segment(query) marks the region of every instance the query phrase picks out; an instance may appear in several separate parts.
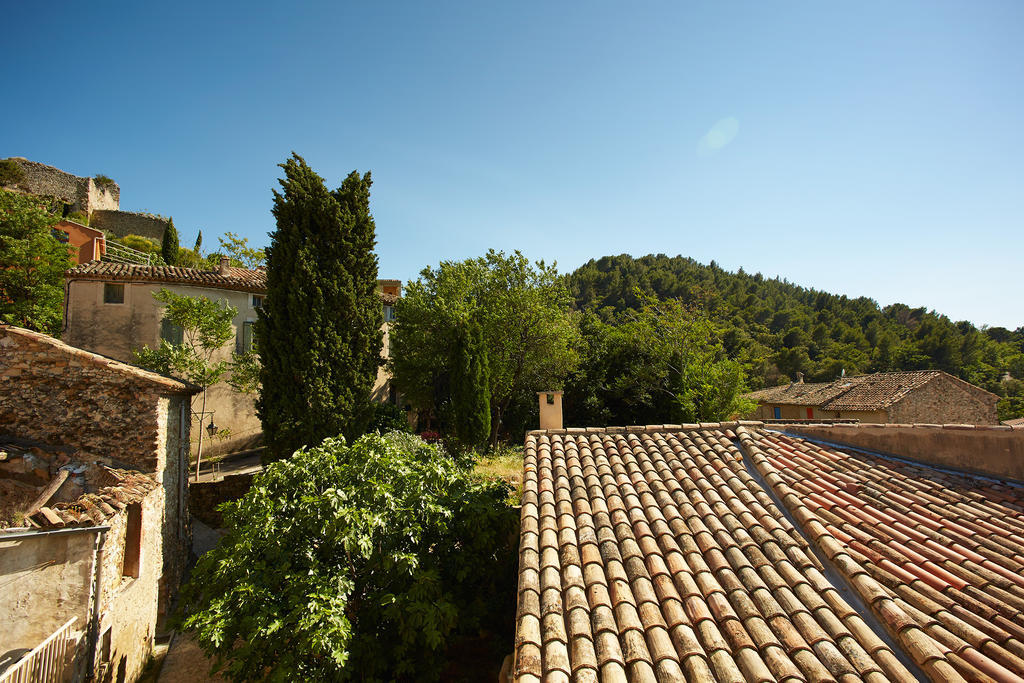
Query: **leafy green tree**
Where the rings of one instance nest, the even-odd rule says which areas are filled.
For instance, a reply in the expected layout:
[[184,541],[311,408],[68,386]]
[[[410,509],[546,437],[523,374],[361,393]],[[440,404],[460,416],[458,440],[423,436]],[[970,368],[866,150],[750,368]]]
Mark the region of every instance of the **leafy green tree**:
[[480,326],[468,324],[458,331],[453,343],[452,380],[452,415],[456,440],[463,449],[477,449],[485,445],[490,435],[491,414],[487,357]]
[[222,253],[230,258],[233,266],[251,269],[266,265],[266,253],[264,248],[254,248],[250,246],[247,238],[241,237],[232,232],[226,232],[224,236],[218,238]]
[[202,243],[203,239],[201,228],[197,234],[196,240],[194,245],[193,250],[197,255],[201,256]]
[[73,265],[68,246],[54,236],[52,230],[58,219],[44,208],[32,197],[0,190],[0,321],[55,335],[59,334],[62,322],[64,272]]
[[370,174],[351,173],[337,190],[328,192],[323,180],[296,154],[281,165],[285,173],[280,192],[274,191],[274,215],[278,223],[267,252],[267,295],[256,325],[257,348],[262,362],[261,383],[263,388],[257,406],[270,459],[286,457],[303,445],[315,445],[325,438],[341,434],[351,439],[365,432],[372,415],[371,392],[381,361],[382,337],[382,305],[376,293],[377,265],[374,222],[369,210]]
[[437,680],[446,642],[457,633],[474,633],[504,611],[506,595],[513,591],[514,557],[507,545],[517,521],[505,502],[509,487],[501,482],[479,480],[440,450],[411,435],[392,433],[385,436],[367,434],[350,446],[341,439],[330,439],[265,468],[243,499],[225,505],[226,535],[217,548],[200,558],[182,595],[186,628],[193,630],[201,646],[223,665],[223,671],[231,680],[322,681]]
[[558,388],[577,362],[577,329],[569,309],[569,294],[555,267],[539,262],[532,264],[518,251],[510,255],[490,250],[485,256],[458,262],[443,261],[436,269],[425,268],[417,281],[410,283],[396,307],[396,318],[391,331],[391,366],[396,386],[416,407],[442,417],[452,399],[453,375],[451,341],[464,334],[468,320],[479,326],[488,364],[488,390],[491,408],[490,441],[492,448],[504,431],[525,428],[527,422],[521,417],[506,426],[505,419],[519,402],[532,404],[537,391]]
[[[146,346],[134,352],[136,364],[154,371],[182,378],[201,388],[202,392],[194,401],[200,403],[200,410],[192,410],[199,418],[196,473],[197,479],[201,462],[204,431],[203,424],[207,417],[207,394],[209,387],[221,382],[237,365],[249,360],[249,356],[234,356],[234,364],[225,358],[222,349],[234,336],[232,321],[238,311],[227,304],[200,296],[195,297],[180,295],[163,288],[153,294],[154,298],[163,304],[162,323],[180,332],[180,343],[162,339],[159,348],[153,349]],[[244,389],[242,376],[232,382],[237,388]]]
[[161,255],[164,261],[168,265],[175,265],[178,263],[179,241],[177,230],[174,228],[173,220],[169,220],[163,235],[161,247]]

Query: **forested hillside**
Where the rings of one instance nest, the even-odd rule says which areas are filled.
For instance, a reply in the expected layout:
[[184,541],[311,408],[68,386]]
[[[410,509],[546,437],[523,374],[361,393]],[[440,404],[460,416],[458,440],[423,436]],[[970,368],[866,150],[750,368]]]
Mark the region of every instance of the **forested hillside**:
[[842,296],[805,288],[780,279],[723,270],[713,261],[707,266],[688,258],[660,254],[634,258],[627,255],[611,256],[589,261],[567,277],[578,308],[609,322],[626,320],[642,307],[640,291],[664,299],[678,299],[703,309],[718,328],[726,354],[743,366],[750,389],[785,383],[802,371],[807,381],[826,381],[838,377],[843,370],[848,374],[917,369],[941,369],[1004,397],[999,404],[1000,419],[1024,415],[1024,326],[1012,331],[999,327],[979,329],[967,321],[955,322],[934,311],[895,304],[881,308],[873,299]]

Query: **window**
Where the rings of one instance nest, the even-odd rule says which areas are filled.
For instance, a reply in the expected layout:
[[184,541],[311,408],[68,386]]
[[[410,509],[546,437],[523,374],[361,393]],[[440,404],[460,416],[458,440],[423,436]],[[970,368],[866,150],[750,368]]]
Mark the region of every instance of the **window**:
[[140,503],[134,503],[127,506],[127,520],[125,536],[125,543],[122,570],[122,577],[136,577],[140,576],[141,554],[142,519],[142,509]]
[[383,318],[385,322],[389,322],[394,320],[394,307],[390,305],[383,305]]
[[781,419],[781,408],[779,407],[774,407],[773,409],[773,413],[774,419]]
[[260,295],[252,295],[252,308],[257,309],[262,308],[263,306],[264,297]]
[[51,235],[58,241],[62,243],[69,243],[69,234],[57,228],[51,228]]
[[254,321],[244,321],[240,333],[236,337],[236,351],[239,353],[244,353],[250,351],[253,347],[253,327]]
[[104,283],[104,304],[124,304],[124,285],[115,283]]
[[183,345],[183,328],[164,318],[161,322],[160,338],[173,345]]

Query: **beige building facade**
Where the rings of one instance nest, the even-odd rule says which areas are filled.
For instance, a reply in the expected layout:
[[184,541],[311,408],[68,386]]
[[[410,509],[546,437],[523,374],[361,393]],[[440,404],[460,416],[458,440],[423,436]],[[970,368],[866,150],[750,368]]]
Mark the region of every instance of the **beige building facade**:
[[[94,262],[77,267],[67,272],[65,294],[65,320],[62,338],[70,344],[131,363],[134,351],[145,346],[156,348],[163,337],[173,342],[173,332],[162,321],[162,305],[153,296],[161,289],[167,289],[179,295],[206,298],[226,304],[237,311],[232,323],[235,338],[215,356],[215,360],[229,360],[232,353],[249,350],[253,342],[252,328],[266,292],[266,275],[263,269],[252,270],[227,266],[226,260],[216,272],[182,268]],[[203,454],[207,455],[244,450],[261,444],[262,427],[255,408],[256,394],[240,393],[224,382],[209,388],[203,426],[213,421],[222,433],[212,440],[204,432]],[[382,356],[386,358],[389,347],[389,328],[395,302],[402,292],[399,280],[381,280],[379,287],[384,316]],[[383,402],[395,400],[388,373],[381,367],[373,389],[373,399]],[[192,411],[203,412],[198,397]],[[193,420],[193,429],[199,429],[199,418],[197,414]]]

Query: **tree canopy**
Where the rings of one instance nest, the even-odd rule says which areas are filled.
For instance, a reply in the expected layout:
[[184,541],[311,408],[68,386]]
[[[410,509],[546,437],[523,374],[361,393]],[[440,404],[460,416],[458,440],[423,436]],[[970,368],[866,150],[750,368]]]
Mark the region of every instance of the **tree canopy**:
[[162,239],[160,252],[163,260],[167,265],[177,265],[179,253],[179,239],[177,231],[173,224],[173,220],[169,220],[164,232]]
[[60,332],[63,316],[64,274],[73,264],[67,243],[58,239],[53,233],[53,227],[59,220],[32,197],[0,189],[0,321],[57,336]]
[[327,437],[341,434],[351,439],[364,432],[373,415],[370,396],[382,358],[382,304],[376,293],[378,260],[375,252],[375,224],[369,210],[371,175],[352,172],[337,190],[328,191],[323,180],[297,154],[281,165],[286,176],[280,180],[281,192],[274,191],[274,214],[277,224],[267,251],[267,294],[255,328],[257,349],[262,363],[261,376],[262,391],[257,406],[270,458],[286,457],[303,445],[315,445]]
[[202,648],[225,664],[224,671],[231,680],[330,681],[437,680],[446,641],[457,632],[472,633],[484,626],[494,628],[495,614],[505,613],[505,599],[514,592],[508,543],[517,521],[505,502],[509,487],[498,481],[480,481],[441,450],[410,435],[394,433],[384,436],[368,434],[350,446],[335,438],[268,466],[241,500],[225,504],[226,535],[218,547],[200,558],[182,595],[187,628],[193,629]]
[[802,372],[810,382],[836,379],[844,370],[848,374],[901,370],[941,369],[1006,398],[999,405],[1001,420],[1024,413],[1020,379],[1024,378],[1024,327],[1013,331],[1001,328],[979,329],[967,321],[954,322],[939,313],[898,303],[883,307],[865,297],[853,298],[801,287],[787,281],[739,271],[729,272],[712,262],[706,266],[686,257],[659,254],[636,258],[626,255],[608,256],[586,262],[567,278],[577,307],[607,321],[622,313],[643,308],[642,293],[700,306],[719,330],[727,356],[741,364],[753,389],[780,384]]
[[485,256],[458,262],[444,261],[436,268],[423,269],[418,280],[409,284],[396,306],[396,318],[391,331],[391,366],[396,387],[416,406],[443,420],[450,420],[454,377],[452,340],[462,337],[473,324],[480,328],[481,346],[487,361],[487,391],[490,401],[490,438],[492,445],[503,432],[516,433],[536,419],[535,392],[559,387],[577,362],[577,330],[571,315],[569,294],[555,267],[539,262],[532,264],[518,251],[508,255],[491,249]]

